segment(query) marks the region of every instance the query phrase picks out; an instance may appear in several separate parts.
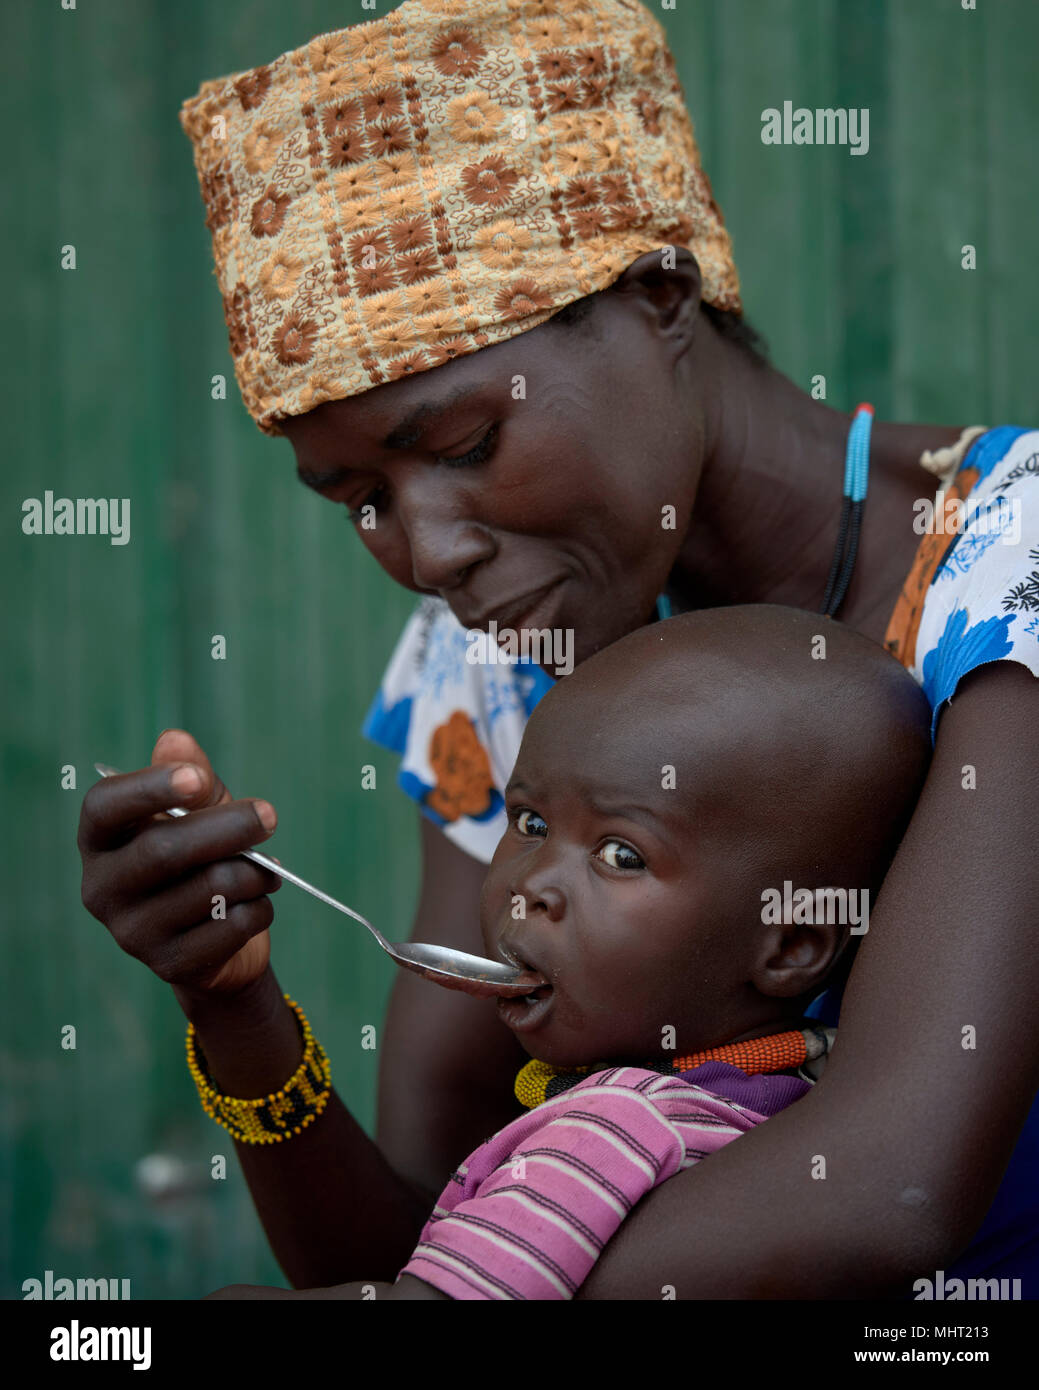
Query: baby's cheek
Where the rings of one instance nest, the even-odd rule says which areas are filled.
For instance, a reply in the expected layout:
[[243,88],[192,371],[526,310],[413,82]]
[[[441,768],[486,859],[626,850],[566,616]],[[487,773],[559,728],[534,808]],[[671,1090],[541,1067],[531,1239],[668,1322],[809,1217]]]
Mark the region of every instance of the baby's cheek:
[[588,1016],[583,1008],[568,996],[557,995],[551,1023],[557,1027],[576,1034],[584,1034],[587,1030]]

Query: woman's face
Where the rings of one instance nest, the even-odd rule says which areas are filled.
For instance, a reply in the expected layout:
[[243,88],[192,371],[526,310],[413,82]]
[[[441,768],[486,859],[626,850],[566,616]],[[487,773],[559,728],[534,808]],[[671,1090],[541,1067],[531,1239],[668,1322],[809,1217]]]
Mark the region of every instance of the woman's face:
[[442,596],[466,628],[572,628],[576,662],[647,621],[688,530],[702,453],[702,406],[685,351],[690,343],[646,294],[602,295],[595,311],[596,332],[547,324],[452,362],[281,422],[294,448],[301,480],[354,513],[357,532],[380,565],[403,587]]

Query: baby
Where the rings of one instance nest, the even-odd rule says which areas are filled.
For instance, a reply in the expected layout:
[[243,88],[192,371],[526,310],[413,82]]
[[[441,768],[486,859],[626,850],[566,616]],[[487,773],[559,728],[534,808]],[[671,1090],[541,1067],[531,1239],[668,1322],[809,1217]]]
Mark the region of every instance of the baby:
[[474,1152],[449,1181],[398,1284],[416,1279],[452,1299],[572,1298],[613,1232],[644,1193],[743,1133],[808,1091],[834,1035],[804,1015],[824,986],[844,977],[869,915],[845,911],[846,902],[872,902],[908,823],[931,756],[929,704],[909,674],[878,645],[826,619],[778,606],[703,610],[643,628],[589,659],[549,691],[530,718],[506,796],[510,824],[490,865],[482,899],[482,929],[488,954],[537,970],[548,982],[531,996],[495,1005],[533,1060],[519,1075],[516,1096],[531,1109]]

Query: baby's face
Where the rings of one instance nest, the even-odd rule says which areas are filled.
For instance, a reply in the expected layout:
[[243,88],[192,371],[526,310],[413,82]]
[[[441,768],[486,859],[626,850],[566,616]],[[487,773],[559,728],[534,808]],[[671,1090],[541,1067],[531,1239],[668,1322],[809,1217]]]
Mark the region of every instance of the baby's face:
[[[556,1065],[655,1057],[717,1044],[747,995],[747,909],[752,910],[758,890],[740,891],[731,857],[720,854],[712,820],[702,810],[709,770],[704,762],[700,790],[669,786],[666,728],[634,713],[594,728],[571,702],[555,716],[531,719],[505,799],[510,824],[494,855],[483,890],[481,918],[487,954],[537,969],[550,983],[535,998],[498,1002],[499,1014],[531,1055]],[[686,760],[680,776],[693,782]]]

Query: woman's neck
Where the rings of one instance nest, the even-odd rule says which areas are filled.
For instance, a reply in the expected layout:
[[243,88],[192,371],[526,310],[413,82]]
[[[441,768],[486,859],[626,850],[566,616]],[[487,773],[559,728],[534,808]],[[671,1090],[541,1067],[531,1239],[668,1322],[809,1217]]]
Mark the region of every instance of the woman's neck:
[[[836,543],[842,495],[845,452],[852,415],[815,400],[772,367],[755,365],[740,349],[718,337],[716,388],[707,404],[703,464],[693,520],[669,584],[676,610],[739,603],[777,603],[810,610],[820,607]],[[921,538],[913,529],[915,499],[934,496],[935,481],[919,464],[920,452],[956,442],[963,427],[905,425],[874,420],[871,440],[869,488],[855,573],[839,618],[879,642]]]

